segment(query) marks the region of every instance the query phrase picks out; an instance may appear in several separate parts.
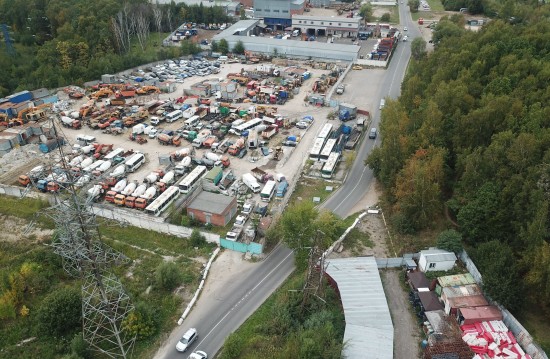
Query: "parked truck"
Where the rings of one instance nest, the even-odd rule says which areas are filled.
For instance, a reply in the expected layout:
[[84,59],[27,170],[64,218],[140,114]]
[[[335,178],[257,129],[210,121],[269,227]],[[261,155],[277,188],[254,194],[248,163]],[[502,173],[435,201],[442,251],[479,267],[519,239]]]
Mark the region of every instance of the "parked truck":
[[229,148],[233,143],[232,142],[228,140],[224,140],[221,144],[220,143],[216,149],[216,152],[222,154],[227,152]]
[[244,146],[245,143],[243,138],[239,138],[234,144],[229,147],[228,152],[229,154],[234,156],[238,155],[242,148],[243,150]]
[[357,114],[357,106],[350,104],[344,103],[340,103],[339,106],[338,110],[339,118],[341,121],[348,121],[356,118]]
[[268,140],[272,138],[277,132],[278,131],[278,127],[273,125],[269,125],[264,131],[262,131],[261,135],[263,139]]
[[260,192],[261,188],[256,178],[250,173],[246,173],[242,175],[242,180],[245,185],[253,192],[256,193]]
[[76,119],[74,119],[70,117],[65,116],[61,116],[61,123],[64,127],[76,129],[80,129],[82,126],[80,121]]
[[249,132],[247,140],[247,147],[250,149],[254,149],[258,147],[258,135],[254,128],[253,129],[249,131]]
[[219,186],[219,188],[223,190],[227,190],[236,179],[236,178],[234,175],[233,171],[230,170],[223,176],[218,186]]
[[180,175],[182,175],[187,172],[191,164],[191,157],[188,156],[188,157],[183,158],[183,160],[177,163],[174,169],[175,174]]
[[232,241],[237,241],[240,237],[243,230],[243,228],[238,226],[234,226],[229,232],[227,232],[225,240],[226,239]]
[[257,167],[256,167],[251,170],[252,175],[260,182],[262,183],[266,183],[268,181],[273,179],[273,176],[269,174],[263,170]]
[[230,163],[230,160],[228,156],[224,155],[219,155],[215,153],[211,152],[206,152],[203,156],[208,159],[212,161],[214,161],[214,165],[218,165],[223,167],[225,168],[229,167]]

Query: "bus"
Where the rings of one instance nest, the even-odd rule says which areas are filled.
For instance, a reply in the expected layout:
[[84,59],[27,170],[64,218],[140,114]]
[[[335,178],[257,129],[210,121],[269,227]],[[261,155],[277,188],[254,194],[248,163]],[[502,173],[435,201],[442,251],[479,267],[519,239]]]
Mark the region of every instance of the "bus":
[[126,160],[125,163],[126,170],[129,172],[133,172],[139,168],[145,161],[145,157],[143,153],[136,153]]
[[190,127],[194,127],[195,126],[199,123],[200,117],[196,115],[189,118],[190,119],[185,120],[185,125]]
[[177,186],[170,186],[158,197],[150,204],[145,208],[145,212],[152,215],[157,216],[161,214],[179,195],[179,190]]
[[198,166],[186,176],[179,184],[179,191],[182,193],[189,193],[192,188],[200,179],[206,172],[207,170],[206,166]]
[[273,180],[269,180],[265,185],[260,194],[260,196],[261,200],[265,202],[269,202],[273,196],[276,190],[276,182]]
[[166,115],[166,122],[171,123],[169,122],[173,122],[183,117],[183,112],[180,110],[176,110],[172,112],[171,112]]
[[117,149],[110,151],[112,152],[107,153],[103,159],[107,161],[111,161],[116,157],[121,155],[126,151],[122,148],[115,148]]
[[330,179],[332,177],[337,166],[340,158],[340,154],[336,152],[332,152],[322,168],[321,173],[321,177],[324,178]]
[[325,140],[324,138],[317,138],[314,143],[312,148],[310,152],[310,158],[316,160],[318,160],[321,152],[321,150],[324,144]]
[[335,146],[337,142],[337,139],[331,139],[333,138],[329,139],[328,139],[323,148],[320,154],[319,159],[324,162],[327,161]]
[[325,124],[319,133],[317,137],[325,139],[328,138],[331,132],[332,128],[332,126],[334,125],[326,123],[328,124]]
[[263,120],[259,118],[255,118],[255,119],[250,120],[237,126],[232,126],[232,129],[240,134],[241,133],[245,131],[250,130],[255,127],[263,123]]

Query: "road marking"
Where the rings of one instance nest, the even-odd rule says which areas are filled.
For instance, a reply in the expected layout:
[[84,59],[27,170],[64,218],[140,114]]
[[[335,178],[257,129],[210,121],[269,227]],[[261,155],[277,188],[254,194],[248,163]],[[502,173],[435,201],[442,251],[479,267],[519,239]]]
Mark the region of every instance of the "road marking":
[[402,59],[403,59],[403,55],[404,49],[403,50],[401,53],[401,55],[394,71],[394,72],[391,83],[390,82],[390,87],[388,95],[390,94],[394,84],[395,80],[395,76],[396,76],[398,71],[397,70],[399,69],[399,65]]
[[336,211],[352,194],[358,186],[360,183],[363,177],[366,170],[367,170],[367,166],[366,165],[359,179],[354,187],[348,194],[333,211],[333,212],[337,212]]
[[280,261],[280,263],[271,270],[260,282],[247,293],[229,310],[225,316],[220,319],[220,320],[197,345],[196,347],[199,347],[209,336],[225,319],[230,313],[236,309],[242,301],[243,301],[259,286],[280,266],[281,266],[286,259],[293,254],[292,250],[284,259]]

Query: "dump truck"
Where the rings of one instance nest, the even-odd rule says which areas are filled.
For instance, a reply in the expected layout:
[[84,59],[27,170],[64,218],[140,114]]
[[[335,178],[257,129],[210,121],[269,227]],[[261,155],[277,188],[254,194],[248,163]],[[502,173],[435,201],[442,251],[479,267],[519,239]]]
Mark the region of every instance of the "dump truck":
[[341,103],[340,102],[338,111],[339,117],[340,121],[348,121],[356,118],[357,114],[357,106],[345,103]]
[[266,183],[268,180],[273,179],[273,177],[263,170],[257,167],[256,167],[251,170],[252,175],[260,182],[262,183]]
[[219,186],[219,188],[223,190],[227,190],[236,179],[235,174],[234,176],[233,171],[230,170],[223,176],[218,186]]
[[268,140],[272,138],[277,132],[278,131],[278,127],[277,126],[269,125],[263,132],[262,130],[261,136],[266,140]]

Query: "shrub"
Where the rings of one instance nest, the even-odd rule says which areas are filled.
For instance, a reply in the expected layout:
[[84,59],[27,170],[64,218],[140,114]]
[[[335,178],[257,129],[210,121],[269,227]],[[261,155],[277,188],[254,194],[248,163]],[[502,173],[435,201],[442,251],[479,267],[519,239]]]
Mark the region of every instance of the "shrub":
[[181,273],[176,263],[168,262],[163,262],[157,267],[155,275],[157,287],[170,291],[176,288],[181,282]]
[[82,325],[81,313],[82,301],[80,290],[72,287],[64,287],[50,293],[44,300],[38,310],[36,318],[40,334],[55,335],[63,335],[69,333]]
[[201,247],[207,244],[206,239],[197,229],[194,229],[192,232],[190,239],[191,246],[196,247]]
[[391,18],[391,14],[390,13],[386,13],[381,16],[380,21],[385,22],[389,22]]

